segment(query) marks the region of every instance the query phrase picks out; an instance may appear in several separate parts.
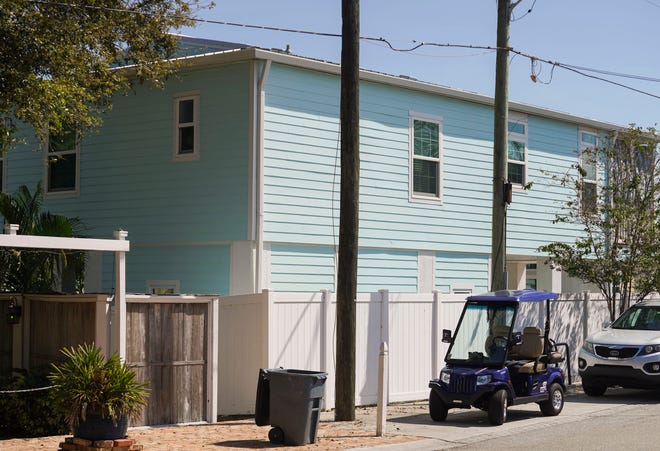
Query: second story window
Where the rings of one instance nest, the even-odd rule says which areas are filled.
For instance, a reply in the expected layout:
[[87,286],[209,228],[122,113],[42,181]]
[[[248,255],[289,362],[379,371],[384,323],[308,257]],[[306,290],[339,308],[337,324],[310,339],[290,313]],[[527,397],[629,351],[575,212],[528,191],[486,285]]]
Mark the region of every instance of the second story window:
[[441,119],[428,117],[411,117],[411,147],[410,151],[411,165],[411,198],[439,201],[441,197],[441,152],[442,142]]
[[508,126],[508,179],[515,187],[522,187],[527,184],[527,158],[528,126],[526,116],[512,114],[509,115]]
[[59,134],[49,134],[46,152],[46,192],[51,194],[60,193],[74,193],[78,191],[79,166],[79,156],[80,148],[78,138],[78,134],[75,129],[69,127],[63,129]]
[[579,130],[579,162],[581,169],[581,180],[580,205],[583,212],[588,213],[595,213],[597,210],[597,197],[598,193],[597,172],[598,169],[595,150],[598,145],[598,135],[594,132]]
[[174,153],[173,157],[175,161],[195,160],[199,158],[199,94],[195,93],[177,95],[174,100]]

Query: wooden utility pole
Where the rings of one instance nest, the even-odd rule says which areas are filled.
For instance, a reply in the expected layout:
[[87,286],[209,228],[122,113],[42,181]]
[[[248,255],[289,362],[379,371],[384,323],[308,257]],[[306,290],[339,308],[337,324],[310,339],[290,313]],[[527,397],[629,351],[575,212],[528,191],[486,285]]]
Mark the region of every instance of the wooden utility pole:
[[353,421],[355,417],[356,329],[356,307],[358,248],[359,204],[359,9],[359,0],[342,0],[342,22],[341,87],[340,111],[341,133],[341,166],[340,221],[337,278],[337,333],[336,344],[337,356],[335,372],[335,421]]
[[505,185],[508,181],[508,71],[510,19],[512,10],[520,1],[513,3],[508,0],[498,0],[497,43],[495,92],[494,105],[494,136],[493,159],[493,193],[492,208],[491,287],[492,291],[507,289],[506,256],[506,216]]

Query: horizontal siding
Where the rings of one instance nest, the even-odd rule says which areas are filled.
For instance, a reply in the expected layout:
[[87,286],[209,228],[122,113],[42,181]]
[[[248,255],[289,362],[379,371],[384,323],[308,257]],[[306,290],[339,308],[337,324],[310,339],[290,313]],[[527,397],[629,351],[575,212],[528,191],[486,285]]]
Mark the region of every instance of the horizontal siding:
[[[230,261],[231,247],[227,245],[207,245],[205,246],[132,246],[130,251],[126,255],[126,288],[129,293],[143,293],[147,290],[146,281],[151,280],[180,280],[180,292],[188,294],[210,294],[229,295],[230,289]],[[113,255],[106,253],[103,258],[103,283],[105,287],[114,287],[114,280]]]
[[[492,201],[492,147],[493,113],[490,107],[363,81],[361,88],[360,123],[360,243],[361,247],[485,254],[490,253]],[[269,75],[266,92],[264,187],[265,236],[268,241],[307,244],[331,245],[337,240],[339,217],[339,78],[274,64]],[[528,179],[533,183],[532,190],[514,192],[514,202],[508,209],[508,253],[520,255],[535,256],[537,247],[552,240],[573,241],[577,232],[572,226],[551,224],[556,212],[568,193],[552,180],[552,176],[564,173],[576,159],[577,126],[543,118],[529,117]],[[442,151],[442,204],[410,202],[409,195],[409,121],[411,112],[442,117],[443,146]]]
[[451,289],[451,285],[472,286],[474,294],[488,291],[488,255],[473,255],[442,253],[438,253],[436,257],[435,281],[436,289],[443,293],[450,293]]
[[[175,79],[171,79],[163,90],[137,85],[131,93],[115,96],[113,109],[104,114],[102,127],[96,132],[89,133],[81,143],[80,166],[80,195],[76,197],[45,200],[44,208],[52,212],[81,218],[86,228],[85,233],[89,237],[111,238],[113,230],[120,228],[127,230],[135,260],[129,257],[129,270],[136,279],[130,282],[129,290],[144,291],[145,278],[182,278],[182,290],[228,292],[229,259],[218,267],[204,264],[205,256],[196,265],[196,258],[179,260],[194,265],[187,269],[153,247],[137,248],[142,244],[157,244],[214,243],[248,239],[248,194],[250,150],[250,64],[238,64],[229,66],[184,71]],[[176,93],[199,91],[199,160],[173,162],[173,98]],[[12,192],[21,183],[31,187],[44,177],[44,169],[41,152],[32,152],[33,145],[10,150],[8,173],[8,191]],[[142,269],[131,261],[148,263],[148,269]],[[171,252],[185,255],[185,248],[181,247]],[[217,282],[219,268],[226,271]]]
[[358,283],[357,290],[361,293],[375,292],[381,289],[386,289],[398,293],[417,293],[418,274],[417,253],[386,250],[361,249],[359,254],[358,265]]

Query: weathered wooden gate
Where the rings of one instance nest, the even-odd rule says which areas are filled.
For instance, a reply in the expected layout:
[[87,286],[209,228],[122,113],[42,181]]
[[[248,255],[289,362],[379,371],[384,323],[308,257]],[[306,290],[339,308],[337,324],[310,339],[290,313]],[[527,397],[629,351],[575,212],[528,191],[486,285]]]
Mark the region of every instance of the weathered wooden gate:
[[209,366],[209,335],[211,303],[206,300],[195,300],[187,301],[177,297],[162,298],[154,297],[145,297],[145,299],[127,298],[126,332],[127,336],[127,363],[136,373],[139,380],[150,381],[150,394],[147,406],[140,421],[130,423],[134,425],[155,425],[209,421],[215,421],[215,418],[207,418],[207,404],[210,398],[208,372]]

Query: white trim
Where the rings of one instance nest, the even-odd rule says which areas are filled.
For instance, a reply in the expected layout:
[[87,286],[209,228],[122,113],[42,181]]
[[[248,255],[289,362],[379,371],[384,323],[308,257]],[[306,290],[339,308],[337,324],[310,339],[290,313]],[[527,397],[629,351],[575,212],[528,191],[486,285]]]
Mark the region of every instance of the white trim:
[[[75,133],[76,144],[74,148],[70,150],[54,152],[50,153],[50,140],[51,136],[49,132],[45,144],[43,147],[44,179],[44,197],[48,199],[78,197],[80,194],[80,177],[81,155],[81,140],[78,132],[76,129]],[[75,155],[76,159],[75,176],[74,189],[66,189],[54,191],[50,191],[50,154],[59,156],[70,155]]]
[[[521,161],[508,159],[508,153],[507,156],[507,163],[523,167],[523,184],[512,182],[513,188],[517,190],[523,190],[524,186],[529,183],[528,172],[528,158],[529,148],[528,144],[529,138],[529,128],[527,115],[525,115],[513,112],[509,112],[508,117],[508,122],[511,123],[520,124],[524,125],[525,132],[524,134],[508,131],[508,141],[522,142],[524,145],[523,161]],[[508,151],[508,142],[507,143],[507,153]],[[507,123],[507,131],[509,125]],[[507,175],[508,173],[508,167],[507,169]]]
[[72,238],[45,236],[21,235],[12,235],[0,234],[0,247],[14,247],[27,248],[50,249],[61,249],[78,250],[101,251],[128,252],[130,249],[130,242],[126,240],[119,240],[83,238]]
[[[584,166],[583,161],[584,163],[583,155],[585,151],[596,149],[601,138],[596,130],[579,127],[578,130],[578,163],[582,166]],[[595,191],[596,199],[596,207],[597,209],[598,197],[600,188],[600,184],[598,180],[598,175],[599,167],[597,159],[594,159],[593,163],[594,167],[594,177],[593,179],[580,176],[580,180],[585,183],[595,185],[596,193]],[[585,134],[592,135],[595,139],[595,143],[590,143],[582,140],[582,135]],[[580,209],[582,209],[582,202],[583,192],[581,189],[579,193]]]
[[[199,159],[200,146],[199,141],[199,132],[200,124],[199,111],[200,95],[199,91],[190,91],[175,94],[173,97],[173,107],[174,111],[173,118],[173,161],[193,161]],[[193,138],[194,140],[192,153],[179,153],[180,148],[179,131],[180,127],[193,127]],[[193,122],[187,123],[179,123],[179,102],[193,100]]]
[[[442,175],[443,169],[443,117],[410,111],[409,114],[409,147],[408,151],[409,155],[409,201],[413,202],[430,203],[438,205],[442,205],[443,193]],[[414,155],[414,121],[422,121],[436,124],[438,127],[438,157],[434,158],[417,156]],[[425,195],[421,193],[415,193],[414,188],[414,160],[417,159],[428,161],[434,161],[438,163],[437,196],[429,195]]]

